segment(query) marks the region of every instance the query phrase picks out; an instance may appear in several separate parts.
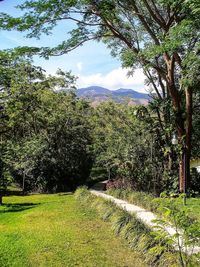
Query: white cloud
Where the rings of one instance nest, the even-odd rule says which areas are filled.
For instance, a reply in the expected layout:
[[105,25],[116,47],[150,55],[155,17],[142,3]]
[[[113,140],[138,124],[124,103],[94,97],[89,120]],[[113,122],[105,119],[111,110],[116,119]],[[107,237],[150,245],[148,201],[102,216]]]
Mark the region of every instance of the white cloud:
[[77,69],[81,72],[83,68],[83,63],[82,62],[78,62],[77,65]]
[[91,86],[93,85],[100,86],[113,90],[115,89],[124,88],[137,89],[135,90],[146,92],[144,84],[145,77],[142,70],[140,69],[136,69],[132,76],[128,77],[127,74],[128,70],[126,69],[118,68],[113,70],[105,75],[101,74],[103,73],[98,73],[86,76],[84,75],[79,74],[78,83],[78,87],[81,88]]

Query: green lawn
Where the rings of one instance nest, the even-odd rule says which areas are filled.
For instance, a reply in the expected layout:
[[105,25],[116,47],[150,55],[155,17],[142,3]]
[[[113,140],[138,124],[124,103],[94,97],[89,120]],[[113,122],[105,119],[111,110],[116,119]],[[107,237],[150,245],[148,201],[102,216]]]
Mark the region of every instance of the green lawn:
[[69,267],[73,266],[96,267],[107,267],[111,266],[116,267],[135,266],[139,267],[146,266],[141,260],[136,252],[131,251],[122,240],[114,236],[108,223],[102,222],[95,213],[94,211],[80,207],[72,194],[55,195],[36,195],[20,197],[4,197],[4,204],[0,209],[0,267],[11,266],[21,267],[32,266],[51,266],[56,267],[60,266]]

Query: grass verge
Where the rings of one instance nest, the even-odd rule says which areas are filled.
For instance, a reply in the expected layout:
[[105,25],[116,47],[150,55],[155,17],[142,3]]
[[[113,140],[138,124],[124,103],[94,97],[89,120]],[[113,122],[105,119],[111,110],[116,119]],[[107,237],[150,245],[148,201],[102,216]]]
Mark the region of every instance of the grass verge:
[[[194,198],[187,199],[187,206],[183,206],[182,198],[156,198],[151,195],[147,194],[143,192],[137,192],[129,190],[119,189],[111,189],[106,192],[117,198],[126,200],[130,203],[143,207],[147,210],[151,210],[159,215],[157,222],[161,226],[159,233],[155,232],[155,238],[163,237],[167,243],[176,244],[179,248],[179,257],[181,262],[185,262],[182,266],[200,266],[200,253],[191,256],[186,253],[185,255],[184,251],[192,251],[195,246],[200,247],[200,226],[199,209],[200,199]],[[164,227],[173,225],[175,229],[177,229],[175,234],[170,237],[165,234]],[[181,238],[184,243],[180,244],[180,238]]]

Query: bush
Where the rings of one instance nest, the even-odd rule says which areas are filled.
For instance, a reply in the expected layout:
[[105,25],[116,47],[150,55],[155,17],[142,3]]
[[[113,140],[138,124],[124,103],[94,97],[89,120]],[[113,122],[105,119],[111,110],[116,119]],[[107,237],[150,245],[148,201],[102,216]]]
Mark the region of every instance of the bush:
[[119,198],[128,201],[128,202],[142,207],[145,209],[150,210],[154,212],[158,210],[159,204],[155,201],[155,197],[153,195],[142,192],[134,191],[129,189],[123,190],[125,189],[110,189],[106,192],[111,195],[117,198]]
[[117,179],[109,180],[106,185],[106,188],[107,190],[112,189],[133,189],[135,188],[134,183],[134,181],[126,178],[119,178]]

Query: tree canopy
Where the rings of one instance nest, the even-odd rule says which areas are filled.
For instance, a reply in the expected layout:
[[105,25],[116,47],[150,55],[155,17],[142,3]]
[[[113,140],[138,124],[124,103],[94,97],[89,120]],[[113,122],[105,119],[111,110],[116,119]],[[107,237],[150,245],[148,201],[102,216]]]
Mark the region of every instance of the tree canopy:
[[83,100],[78,100],[75,95],[74,78],[70,73],[66,73],[59,70],[56,76],[47,76],[41,68],[35,67],[31,62],[24,59],[16,60],[7,52],[7,61],[1,63],[2,73],[2,82],[1,95],[2,99],[1,108],[2,123],[0,144],[1,148],[1,178],[2,187],[10,174],[19,185],[22,185],[24,191],[34,190],[45,191],[60,191],[72,189],[79,184],[86,180],[89,175],[92,164],[91,141],[91,129],[89,121],[89,106],[87,102]]
[[[66,22],[66,29],[69,21],[74,21],[74,27],[58,46],[54,47],[30,48],[24,48],[19,51],[39,54],[44,57],[55,56],[67,53],[90,40],[103,41],[111,51],[112,55],[120,58],[123,67],[129,67],[133,72],[135,68],[141,67],[146,75],[148,85],[153,91],[154,100],[151,106],[153,113],[150,121],[155,118],[159,125],[157,133],[162,151],[167,154],[169,163],[174,160],[173,149],[166,153],[170,143],[173,133],[177,133],[179,144],[179,188],[181,192],[185,192],[190,168],[192,133],[192,116],[199,109],[194,104],[199,94],[199,69],[200,64],[199,53],[200,8],[198,0],[161,0],[139,1],[101,0],[97,1],[91,0],[68,1],[50,0],[41,0],[37,1],[31,0],[17,6],[25,13],[21,17],[15,18],[3,13],[0,16],[0,25],[1,29],[24,31],[28,32],[26,36],[39,38],[41,34],[51,34],[54,27],[61,21]],[[195,118],[195,122],[197,125],[199,120]]]

